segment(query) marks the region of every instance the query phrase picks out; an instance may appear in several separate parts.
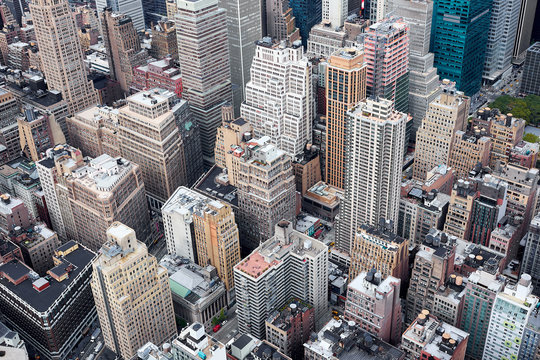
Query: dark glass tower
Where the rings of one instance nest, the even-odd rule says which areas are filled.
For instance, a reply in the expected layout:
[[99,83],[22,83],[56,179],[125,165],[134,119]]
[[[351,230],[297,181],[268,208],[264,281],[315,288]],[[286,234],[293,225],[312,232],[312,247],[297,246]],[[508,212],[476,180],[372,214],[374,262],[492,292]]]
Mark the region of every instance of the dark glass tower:
[[296,19],[296,26],[300,31],[303,46],[306,47],[307,45],[307,41],[311,28],[322,20],[322,0],[289,0],[289,5],[292,10],[294,15]]

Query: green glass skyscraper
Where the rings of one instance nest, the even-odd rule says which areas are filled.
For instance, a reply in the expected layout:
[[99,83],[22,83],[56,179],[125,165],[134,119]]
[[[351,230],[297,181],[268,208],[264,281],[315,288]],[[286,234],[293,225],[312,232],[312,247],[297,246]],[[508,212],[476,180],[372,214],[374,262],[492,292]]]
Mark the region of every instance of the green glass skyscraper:
[[492,0],[434,0],[432,31],[430,47],[435,56],[435,65],[441,78],[446,78],[456,82],[456,88],[469,96],[473,95],[480,90],[485,57],[487,39],[490,22]]

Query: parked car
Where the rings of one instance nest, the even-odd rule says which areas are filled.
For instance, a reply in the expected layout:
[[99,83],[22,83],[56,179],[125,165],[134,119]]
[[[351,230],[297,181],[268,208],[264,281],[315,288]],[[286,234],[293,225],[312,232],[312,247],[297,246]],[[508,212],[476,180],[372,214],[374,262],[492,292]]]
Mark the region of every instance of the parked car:
[[219,324],[215,326],[214,325],[213,332],[215,333],[221,329],[221,325]]

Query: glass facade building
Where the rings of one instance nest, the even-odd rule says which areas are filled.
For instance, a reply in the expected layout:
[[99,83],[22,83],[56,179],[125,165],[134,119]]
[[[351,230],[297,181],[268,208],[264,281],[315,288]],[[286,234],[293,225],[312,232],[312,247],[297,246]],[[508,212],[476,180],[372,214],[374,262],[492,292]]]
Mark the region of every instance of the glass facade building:
[[296,21],[296,27],[300,30],[300,34],[302,39],[302,43],[305,49],[307,46],[307,42],[311,28],[315,25],[321,22],[322,16],[322,0],[290,0],[289,3],[290,8],[292,8]]
[[431,41],[430,47],[435,56],[435,65],[441,78],[456,82],[456,88],[469,96],[474,95],[480,90],[486,50],[486,46],[491,14],[492,0],[435,0],[434,4]]

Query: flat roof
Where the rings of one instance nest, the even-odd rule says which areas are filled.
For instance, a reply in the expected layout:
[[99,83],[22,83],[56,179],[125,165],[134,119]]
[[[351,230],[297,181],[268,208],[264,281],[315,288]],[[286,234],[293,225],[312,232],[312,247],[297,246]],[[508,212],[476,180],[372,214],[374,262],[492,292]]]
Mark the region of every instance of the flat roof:
[[216,165],[214,165],[193,188],[197,191],[212,198],[227,202],[231,205],[236,208],[238,207],[237,188],[231,184],[226,185],[222,182],[215,181],[221,176],[223,176],[223,168]]

